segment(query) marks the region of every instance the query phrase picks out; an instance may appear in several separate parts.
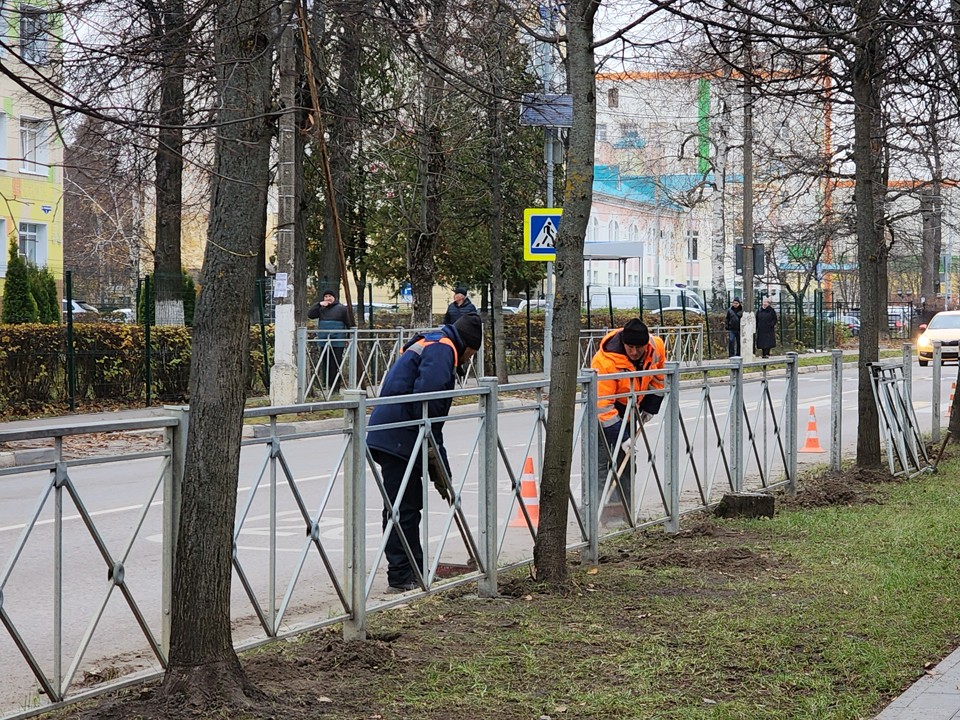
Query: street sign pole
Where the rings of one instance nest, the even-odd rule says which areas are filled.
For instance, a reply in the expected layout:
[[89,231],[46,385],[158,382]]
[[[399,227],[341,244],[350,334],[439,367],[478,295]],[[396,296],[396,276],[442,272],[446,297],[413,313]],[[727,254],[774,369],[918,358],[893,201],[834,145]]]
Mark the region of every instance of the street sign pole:
[[[553,275],[553,261],[548,261],[546,265],[546,309],[544,335],[544,376],[549,377],[552,365],[552,335],[554,300]],[[545,144],[544,149],[546,165],[546,201],[547,207],[554,208],[554,167],[553,163],[554,151],[554,128],[544,128],[545,136]]]

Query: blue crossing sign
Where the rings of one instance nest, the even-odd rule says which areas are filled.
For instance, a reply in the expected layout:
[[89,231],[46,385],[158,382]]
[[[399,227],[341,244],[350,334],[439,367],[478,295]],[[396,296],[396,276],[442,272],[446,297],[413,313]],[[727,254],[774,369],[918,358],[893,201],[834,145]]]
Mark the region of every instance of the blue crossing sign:
[[526,208],[524,212],[524,259],[528,261],[546,261],[551,262],[556,260],[555,242],[563,210],[559,208]]

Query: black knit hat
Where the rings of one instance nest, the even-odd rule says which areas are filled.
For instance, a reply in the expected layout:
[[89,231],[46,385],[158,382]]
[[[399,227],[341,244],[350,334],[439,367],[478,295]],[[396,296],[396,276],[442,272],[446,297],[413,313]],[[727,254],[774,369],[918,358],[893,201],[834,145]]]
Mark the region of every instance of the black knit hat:
[[477,313],[470,313],[459,318],[454,325],[465,347],[479,350],[482,344],[483,336],[483,330],[481,318]]
[[649,331],[646,325],[640,319],[634,318],[626,323],[621,333],[622,342],[626,345],[637,346],[642,346],[649,343]]
[[336,291],[332,289],[327,289],[323,291],[322,296],[330,295],[334,297],[335,300],[337,300],[338,296]]
[[467,288],[461,285],[458,285],[454,290],[454,294],[461,294],[467,296],[468,292]]

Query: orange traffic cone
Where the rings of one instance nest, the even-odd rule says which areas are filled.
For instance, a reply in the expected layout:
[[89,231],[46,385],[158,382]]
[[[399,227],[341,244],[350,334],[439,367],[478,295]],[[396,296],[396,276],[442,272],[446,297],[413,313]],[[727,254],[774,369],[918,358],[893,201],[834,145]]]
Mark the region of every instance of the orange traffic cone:
[[819,444],[814,406],[810,405],[807,431],[807,435],[805,445],[797,452],[806,453],[816,453],[825,452]]
[[949,416],[952,414],[952,409],[956,387],[956,382],[953,382],[951,386],[951,391],[950,395],[949,402],[943,413]]
[[[536,478],[532,458],[526,457],[521,478],[521,488],[520,497],[534,528],[538,528],[539,514],[539,501]],[[514,518],[509,522],[509,527],[527,527],[527,522],[519,503]]]

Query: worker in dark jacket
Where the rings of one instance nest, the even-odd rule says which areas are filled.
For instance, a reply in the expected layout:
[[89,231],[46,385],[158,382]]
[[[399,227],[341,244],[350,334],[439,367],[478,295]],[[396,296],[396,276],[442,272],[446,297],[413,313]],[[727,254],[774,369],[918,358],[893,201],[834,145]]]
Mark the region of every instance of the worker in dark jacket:
[[444,317],[444,324],[452,324],[462,317],[472,314],[477,314],[478,310],[467,296],[467,288],[461,286],[457,286],[454,291],[453,302],[450,303]]
[[[385,547],[389,592],[404,592],[419,587],[420,583],[398,533],[402,532],[417,567],[423,574],[423,554],[419,530],[424,501],[424,477],[429,471],[422,466],[422,449],[418,439],[421,429],[418,422],[423,416],[423,402],[406,402],[375,407],[369,419],[367,441],[373,458],[380,467],[385,491],[391,504],[385,503],[382,516],[384,531],[395,507],[397,511],[396,524],[391,531]],[[482,345],[482,321],[476,313],[461,318],[453,325],[445,325],[435,331],[416,335],[405,345],[401,355],[388,372],[381,386],[380,397],[450,390],[455,387],[458,366],[468,361]],[[449,474],[449,468],[443,436],[443,421],[430,426],[440,459]],[[448,415],[453,398],[430,400],[427,405],[429,418],[442,418]],[[411,457],[413,462],[408,483],[398,504],[397,500]],[[405,422],[411,425],[380,430],[376,426]]]
[[347,342],[345,330],[352,326],[347,306],[339,303],[335,289],[326,289],[319,300],[308,309],[308,318],[318,320],[318,329],[317,338],[320,344],[320,359],[323,364],[326,387],[335,390],[343,376],[343,355]]
[[728,353],[730,358],[741,355],[741,321],[743,310],[739,298],[735,297],[732,302],[731,306],[726,313],[725,322],[725,328],[728,332]]

